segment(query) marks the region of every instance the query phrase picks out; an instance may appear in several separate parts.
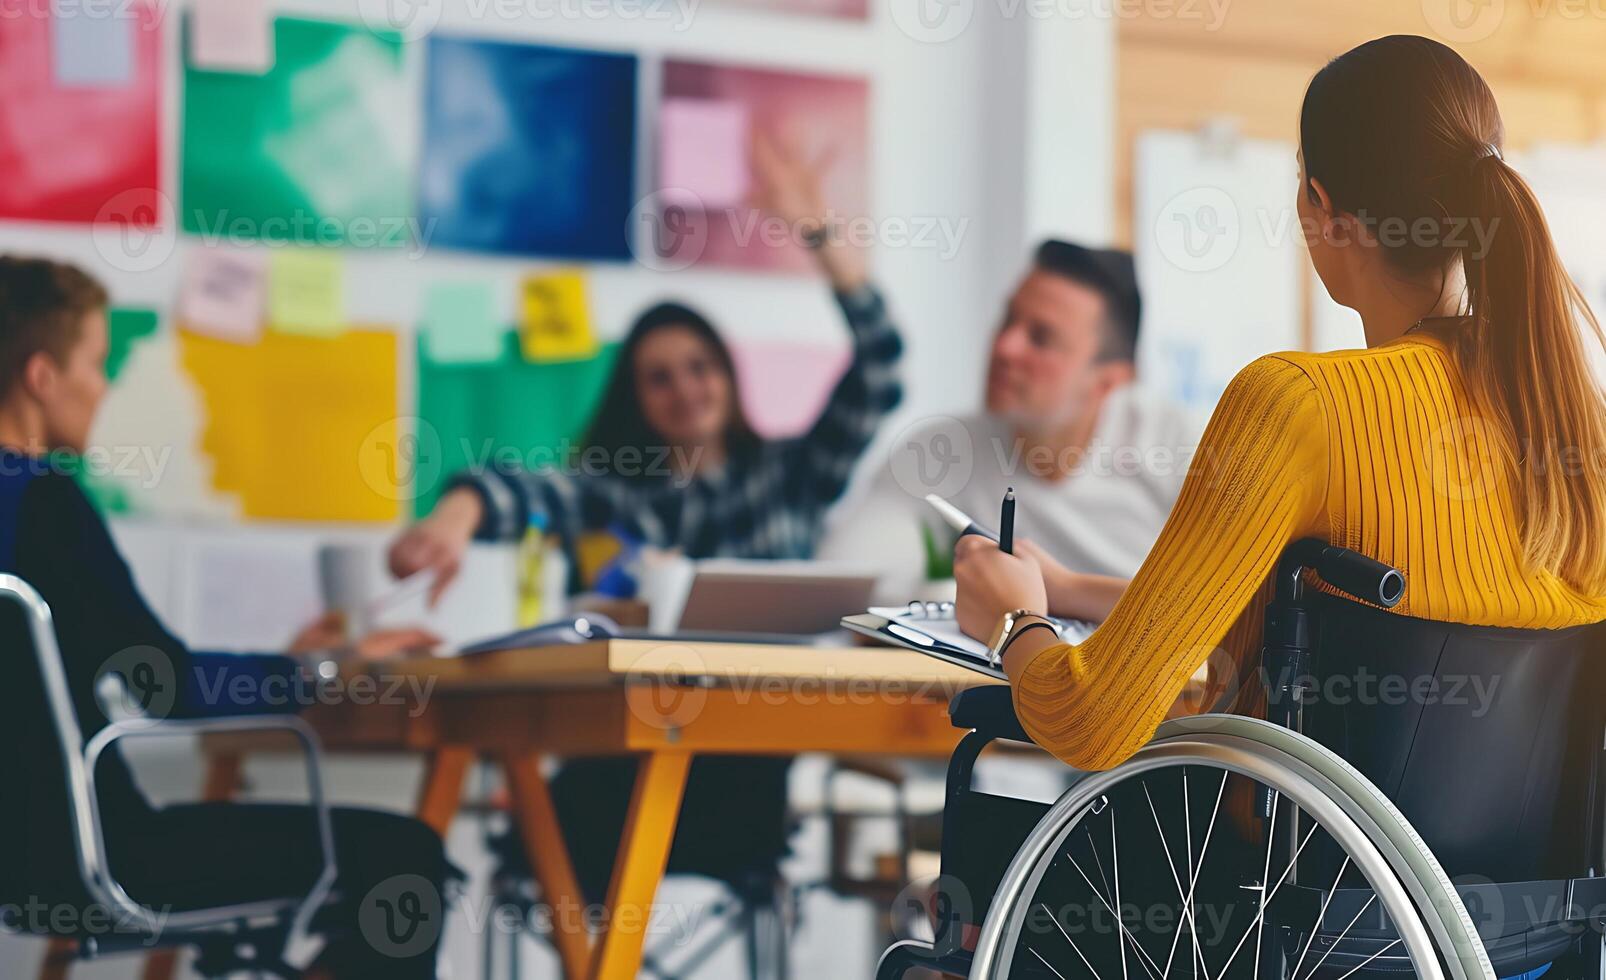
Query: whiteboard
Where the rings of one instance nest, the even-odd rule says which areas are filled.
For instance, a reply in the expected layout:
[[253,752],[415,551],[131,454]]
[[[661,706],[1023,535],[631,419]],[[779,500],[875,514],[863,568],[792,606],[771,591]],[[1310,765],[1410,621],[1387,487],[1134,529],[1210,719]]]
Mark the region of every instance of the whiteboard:
[[1244,139],[1218,140],[1190,132],[1152,131],[1139,136],[1136,152],[1134,240],[1145,311],[1137,365],[1146,382],[1199,413],[1209,413],[1232,376],[1257,356],[1301,347],[1301,276],[1309,274],[1297,217],[1298,166],[1295,146],[1290,142]]

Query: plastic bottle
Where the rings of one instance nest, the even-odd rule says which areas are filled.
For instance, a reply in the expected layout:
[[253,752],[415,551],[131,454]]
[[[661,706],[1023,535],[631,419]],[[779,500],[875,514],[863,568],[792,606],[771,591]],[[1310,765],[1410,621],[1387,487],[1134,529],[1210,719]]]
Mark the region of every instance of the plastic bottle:
[[547,517],[540,513],[531,513],[523,536],[518,547],[517,562],[518,579],[517,588],[517,624],[519,628],[526,628],[540,624],[543,620],[543,598],[548,586],[543,573],[547,549],[546,533]]

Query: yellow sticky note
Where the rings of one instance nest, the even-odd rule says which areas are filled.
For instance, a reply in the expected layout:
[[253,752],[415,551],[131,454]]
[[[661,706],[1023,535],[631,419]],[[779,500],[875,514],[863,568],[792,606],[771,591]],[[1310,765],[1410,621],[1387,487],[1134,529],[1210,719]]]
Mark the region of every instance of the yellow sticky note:
[[274,329],[280,332],[321,336],[338,335],[346,326],[343,267],[343,259],[339,251],[311,248],[279,248],[272,253],[269,292],[269,319]]
[[592,326],[583,273],[575,270],[529,277],[524,283],[522,309],[521,344],[525,359],[535,362],[585,359],[595,355],[598,347]]
[[211,462],[213,488],[238,499],[244,517],[277,520],[338,521],[394,521],[414,490],[413,457],[395,452],[407,436],[399,424],[397,344],[394,332],[353,329],[331,339],[266,332],[256,344],[242,344],[180,331],[182,365],[198,387],[206,416],[200,447]]

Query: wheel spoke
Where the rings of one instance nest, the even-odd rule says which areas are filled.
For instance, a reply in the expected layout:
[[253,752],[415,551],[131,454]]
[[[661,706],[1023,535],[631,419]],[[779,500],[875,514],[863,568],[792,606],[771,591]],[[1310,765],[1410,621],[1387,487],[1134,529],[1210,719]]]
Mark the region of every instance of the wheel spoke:
[[[1144,963],[1151,977],[1160,980],[1163,975],[1158,972],[1158,966],[1141,946],[1122,921],[1118,915],[1114,915],[1118,929],[1122,935],[1126,937],[1140,956],[1140,962]],[[1072,865],[1088,886],[1100,900],[1109,910],[1109,903],[1097,890],[1078,862],[1067,853],[1067,857]]]
[[[1339,935],[1333,942],[1323,953],[1311,970],[1307,977],[1313,976],[1320,968],[1328,956],[1347,935],[1350,930],[1361,917],[1370,907],[1376,898],[1375,892],[1354,916]],[[1314,930],[1312,937],[1314,940]]]
[[[1050,919],[1078,957],[1097,980],[1101,980],[1100,975],[1080,949],[1076,943],[1055,917],[1052,910],[1045,904],[1039,903],[1044,910],[1048,912]],[[1047,965],[1062,980],[1066,980],[1060,972],[1039,953],[1035,950],[1029,950]]]
[[[1055,967],[1035,949],[1027,948],[1035,956],[1061,980],[1067,980],[1061,972]],[[1076,948],[1073,942],[1072,947],[1080,957],[1081,955],[1080,950]],[[1092,970],[1091,964],[1088,964],[1089,971]],[[1095,979],[1099,975],[1094,971]],[[1088,963],[1084,957],[1083,962]]]
[[1394,947],[1401,944],[1402,940],[1396,939],[1374,953],[1365,960],[1338,978],[1338,980],[1344,980],[1357,971],[1363,968],[1368,964]]
[[[1267,899],[1269,868],[1277,824],[1276,817],[1281,794],[1272,790],[1272,806],[1269,821],[1267,825],[1267,837],[1265,858],[1262,875],[1260,879],[1260,909],[1264,910]],[[1260,977],[1260,960],[1263,946],[1264,928],[1264,914],[1258,917],[1254,964],[1252,977],[1256,980]]]
[[[1311,933],[1289,977],[1296,978],[1325,917],[1326,911],[1337,892],[1340,881],[1350,862],[1350,857],[1347,853],[1327,895],[1324,899],[1316,921],[1312,926]],[[1319,960],[1312,972],[1320,967]]]
[[[1121,886],[1119,857],[1115,821],[1114,817],[1115,809],[1113,803],[1110,808],[1110,823],[1112,858],[1112,864],[1115,881],[1115,905],[1119,922],[1122,908],[1120,886]],[[1118,941],[1118,945],[1121,958],[1122,980],[1128,980],[1128,975],[1125,946]]]
[[1286,879],[1289,872],[1294,866],[1297,859],[1314,833],[1317,826],[1314,822],[1296,849],[1293,858],[1280,874],[1276,884],[1266,896],[1257,912],[1256,920],[1248,927],[1217,976],[1225,976],[1236,956],[1251,933],[1256,931],[1257,927],[1263,919],[1271,901]]

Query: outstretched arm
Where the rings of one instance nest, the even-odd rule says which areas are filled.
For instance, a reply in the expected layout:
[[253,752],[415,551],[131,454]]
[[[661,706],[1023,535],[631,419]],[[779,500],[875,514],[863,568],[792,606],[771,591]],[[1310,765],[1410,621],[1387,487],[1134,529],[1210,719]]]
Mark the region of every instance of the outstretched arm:
[[[1045,630],[1028,631],[1009,649],[1004,666],[1012,681],[1017,714],[1034,740],[1072,766],[1091,770],[1111,768],[1146,743],[1189,679],[1222,642],[1291,541],[1309,535],[1326,536],[1325,501],[1329,452],[1324,415],[1315,387],[1299,367],[1273,355],[1254,362],[1235,378],[1217,407],[1180,496],[1153,550],[1106,620],[1082,645],[1044,641]],[[989,546],[969,545],[956,558],[961,625],[973,635],[987,631],[1018,597],[1046,602],[1042,593],[998,587],[997,582],[1024,582],[1023,561]]]

